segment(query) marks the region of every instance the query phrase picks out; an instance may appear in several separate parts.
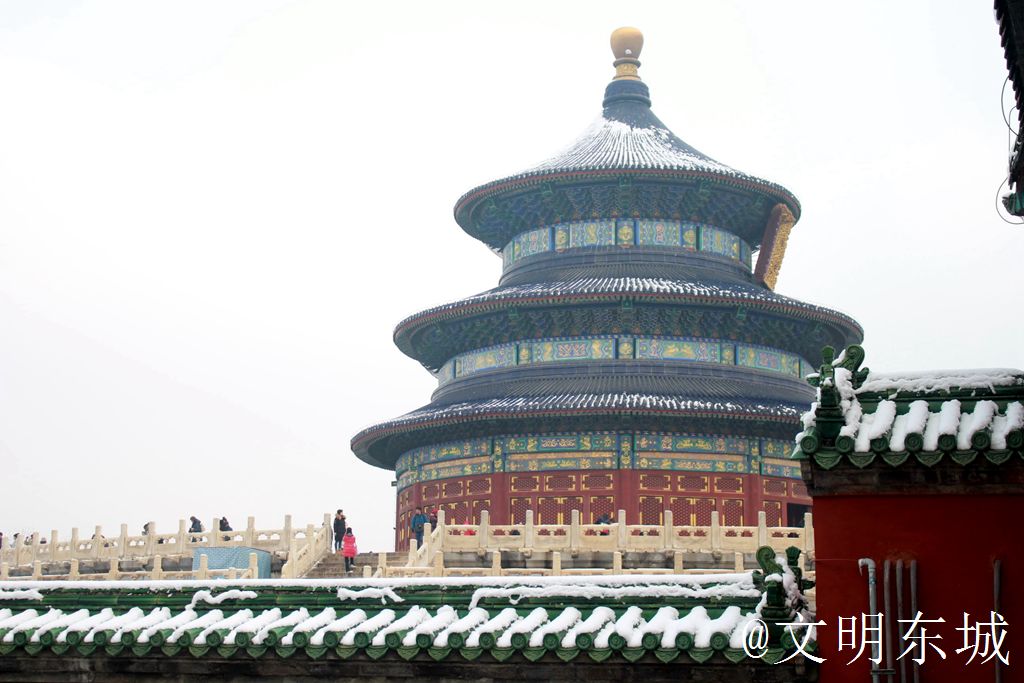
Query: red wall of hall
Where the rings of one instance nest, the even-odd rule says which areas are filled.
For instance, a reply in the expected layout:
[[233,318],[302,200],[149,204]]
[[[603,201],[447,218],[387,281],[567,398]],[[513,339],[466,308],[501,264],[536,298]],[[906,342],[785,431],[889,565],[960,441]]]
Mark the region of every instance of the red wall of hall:
[[580,510],[582,523],[594,523],[599,515],[625,509],[627,524],[661,524],[663,510],[671,508],[676,525],[709,525],[711,511],[718,510],[722,525],[757,525],[757,511],[765,511],[767,525],[778,526],[787,524],[787,504],[811,505],[802,480],[724,472],[702,472],[647,470],[551,470],[492,474],[450,478],[414,484],[398,492],[396,516],[396,549],[403,550],[409,546],[409,522],[417,506],[445,508],[449,523],[478,523],[480,510],[488,510],[492,524],[522,523],[527,509],[533,509],[537,524],[569,524],[572,509]]
[[[965,666],[968,654],[959,655],[954,651],[963,646],[963,635],[954,629],[963,626],[963,612],[971,613],[971,620],[987,621],[993,605],[993,559],[1002,559],[1001,613],[1008,624],[1003,651],[1010,650],[1010,667],[1003,667],[1002,683],[1024,682],[1024,534],[1018,526],[1024,513],[1024,496],[935,496],[817,497],[813,503],[816,546],[817,615],[827,624],[819,630],[820,655],[827,659],[821,666],[822,683],[864,683],[870,680],[867,656],[847,666],[855,651],[838,652],[838,618],[868,613],[867,575],[858,575],[857,560],[865,556],[874,559],[878,568],[878,611],[883,611],[883,560],[918,561],[918,606],[925,619],[944,617],[946,623],[926,626],[943,636],[937,643],[947,653],[944,661],[932,650],[921,668],[921,681],[928,683],[965,683],[995,681],[993,664],[980,665],[978,659]],[[893,659],[904,651],[893,621]],[[892,596],[895,604],[895,578]]]

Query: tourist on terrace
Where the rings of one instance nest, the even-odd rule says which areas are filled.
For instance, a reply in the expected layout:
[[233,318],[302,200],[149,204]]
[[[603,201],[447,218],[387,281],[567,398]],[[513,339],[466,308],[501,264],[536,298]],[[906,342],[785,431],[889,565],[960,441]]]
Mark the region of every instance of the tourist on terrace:
[[438,522],[438,517],[436,508],[428,508],[428,516],[431,527],[433,529],[437,528]]
[[415,515],[411,519],[410,526],[415,536],[418,548],[422,546],[424,529],[424,525],[428,523],[429,519],[423,512],[421,507],[417,507]]
[[345,564],[345,569],[346,573],[350,573],[355,568],[354,560],[358,552],[356,544],[356,540],[351,527],[348,527],[343,538],[343,553]]
[[190,516],[191,525],[189,529],[189,533],[200,533],[204,532],[204,528],[202,522],[198,518],[194,516]]
[[[219,521],[219,531],[231,531],[233,530],[228,521],[226,517],[221,517]],[[229,541],[230,539],[230,535],[225,535],[222,540]]]
[[337,552],[341,550],[346,530],[346,519],[342,509],[338,509],[334,520],[333,521],[334,543],[334,550]]

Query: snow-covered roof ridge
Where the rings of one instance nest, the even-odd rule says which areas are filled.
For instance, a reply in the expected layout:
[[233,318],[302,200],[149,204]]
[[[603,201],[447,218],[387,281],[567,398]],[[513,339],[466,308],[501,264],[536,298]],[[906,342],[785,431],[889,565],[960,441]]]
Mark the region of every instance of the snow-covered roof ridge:
[[523,177],[545,173],[572,170],[609,169],[613,168],[690,170],[767,182],[736,170],[710,158],[680,140],[658,120],[647,120],[631,123],[607,116],[602,112],[584,131],[578,138],[559,152],[538,164],[512,177]]
[[[131,656],[174,656],[186,652],[196,657],[289,657],[300,651],[314,659],[325,656],[347,658],[362,652],[376,660],[387,657],[410,659],[422,651],[434,659],[457,656],[474,659],[488,649],[500,660],[517,650],[534,662],[546,651],[559,650],[560,655],[593,656],[596,662],[629,650],[658,648],[671,630],[662,654],[673,657],[702,645],[705,639],[720,651],[743,636],[736,631],[755,619],[764,605],[796,615],[789,593],[806,587],[794,556],[784,560],[766,545],[757,551],[761,570],[715,574],[599,575],[463,577],[347,580],[356,598],[337,594],[339,581],[309,580],[291,581],[245,580],[217,581],[218,592],[212,596],[211,582],[171,581],[112,582],[102,587],[89,582],[28,582],[23,585],[40,585],[41,600],[10,600],[0,611],[0,638],[3,646],[52,648],[54,655],[90,656],[112,645],[131,648]],[[391,592],[403,602],[390,606],[380,605],[377,595],[361,595],[360,591]],[[690,636],[677,638],[680,623],[688,625]],[[783,581],[785,593],[770,587],[770,581]],[[790,647],[777,640],[775,647]]]
[[985,389],[993,392],[998,387],[1024,387],[1024,371],[1010,368],[987,368],[985,369],[965,369],[889,372],[885,373],[869,372],[867,378],[857,390],[857,394],[872,393],[930,393],[949,392],[955,389],[966,390],[974,390]]
[[817,389],[817,399],[802,419],[805,428],[796,438],[795,459],[813,458],[822,468],[831,469],[845,455],[859,468],[866,467],[877,455],[894,467],[903,464],[911,452],[924,465],[932,467],[947,453],[960,465],[968,465],[980,452],[995,465],[1006,462],[1010,452],[1024,448],[1024,371],[1002,368],[879,373],[859,368],[865,354],[859,346],[853,346],[833,361],[831,349],[826,349],[821,372],[807,378]]
[[718,301],[780,307],[839,321],[860,332],[860,327],[852,318],[826,307],[803,302],[774,292],[766,288],[740,282],[725,282],[643,277],[585,276],[563,281],[526,283],[499,287],[471,296],[424,310],[407,317],[396,326],[396,334],[415,322],[469,306],[539,298],[558,298],[570,296],[634,295],[641,296],[673,296],[697,298],[713,303]]

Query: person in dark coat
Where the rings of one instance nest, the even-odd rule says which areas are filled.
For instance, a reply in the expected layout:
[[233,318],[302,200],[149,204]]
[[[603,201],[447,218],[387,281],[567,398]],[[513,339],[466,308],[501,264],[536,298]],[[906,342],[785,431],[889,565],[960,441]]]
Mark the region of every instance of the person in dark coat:
[[356,544],[356,539],[353,533],[353,529],[348,527],[343,538],[343,549],[342,553],[345,561],[345,569],[346,573],[350,572],[355,567],[354,560],[358,552]]
[[342,550],[343,538],[346,534],[346,517],[344,514],[342,509],[338,509],[335,517],[333,521],[334,543],[334,549],[336,552]]
[[430,508],[428,514],[428,519],[432,529],[436,529],[438,524],[438,518],[436,508]]
[[421,547],[423,541],[424,525],[430,520],[423,512],[421,507],[417,507],[416,512],[410,521],[410,527],[417,541],[417,547]]
[[[219,521],[219,531],[231,531],[233,530],[228,521],[226,517],[221,517]],[[228,534],[223,537],[223,541],[229,541],[231,538]]]

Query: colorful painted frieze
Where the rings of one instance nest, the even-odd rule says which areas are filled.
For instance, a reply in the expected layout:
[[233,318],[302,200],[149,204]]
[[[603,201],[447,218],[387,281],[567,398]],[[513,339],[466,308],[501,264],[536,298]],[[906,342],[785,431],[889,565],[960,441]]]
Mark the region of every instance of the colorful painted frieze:
[[569,248],[605,246],[613,246],[615,242],[615,224],[613,220],[595,220],[570,224],[569,239]]
[[523,233],[513,238],[512,242],[513,252],[512,256],[513,260],[518,260],[536,254],[548,251],[552,249],[550,228],[544,228]]
[[689,341],[660,338],[637,338],[636,343],[636,359],[686,360],[721,363],[721,345],[713,342],[699,341]]
[[761,453],[764,457],[768,457],[780,459],[787,459],[793,448],[792,442],[783,440],[769,439],[761,439]]
[[796,377],[800,377],[800,360],[799,356],[761,347],[745,345],[737,345],[737,365],[758,369],[778,372]]
[[673,452],[687,452],[733,454],[746,456],[756,454],[759,445],[756,440],[740,437],[716,436],[682,435],[661,434],[653,433],[636,433],[636,451]]
[[470,440],[452,442],[422,447],[408,451],[399,456],[396,465],[396,471],[401,472],[406,471],[424,464],[482,455],[489,455],[491,451],[491,441],[488,437]]
[[[637,220],[637,244],[641,246],[655,246],[676,247],[685,246],[681,238],[680,221],[665,220]],[[695,248],[695,244],[687,246],[691,249]]]
[[734,259],[751,266],[752,249],[747,243],[732,233],[711,225],[686,221],[655,219],[620,219],[599,219],[561,224],[529,231],[516,235],[502,250],[503,263],[506,268],[519,260],[536,254],[569,249],[612,246],[638,246],[677,248],[693,251],[698,250]]
[[761,474],[765,476],[770,476],[797,479],[801,479],[801,472],[799,463],[789,460],[783,460],[771,458],[765,458],[761,464]]
[[617,435],[613,433],[584,433],[582,434],[542,435],[502,437],[495,440],[496,449],[504,453],[533,453],[575,450],[583,451],[616,449]]
[[700,251],[740,260],[740,239],[733,234],[709,225],[700,224]]
[[430,481],[447,478],[481,474],[488,474],[493,472],[491,459],[488,455],[472,458],[467,458],[452,464],[442,462],[423,465],[419,468],[420,474],[420,481]]
[[506,455],[506,472],[522,472],[564,470],[589,470],[616,469],[617,454],[613,452],[566,452],[562,453],[518,453]]
[[622,359],[631,359],[635,358],[635,339],[630,337],[626,337],[617,339],[616,348],[616,357]]
[[614,358],[614,340],[609,338],[593,339],[560,340],[534,343],[529,344],[531,362],[549,362],[575,360],[597,360]]
[[638,442],[638,449],[635,456],[637,469],[647,469],[681,471],[749,473],[750,469],[746,456],[725,454],[680,453],[660,452],[645,452],[641,450]]
[[633,219],[616,219],[616,244],[623,246],[631,246],[635,244],[635,228]]
[[455,360],[455,377],[461,377],[485,370],[502,367],[510,367],[517,364],[515,344],[508,344],[458,356]]

